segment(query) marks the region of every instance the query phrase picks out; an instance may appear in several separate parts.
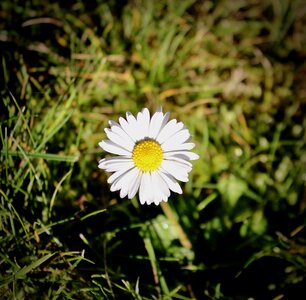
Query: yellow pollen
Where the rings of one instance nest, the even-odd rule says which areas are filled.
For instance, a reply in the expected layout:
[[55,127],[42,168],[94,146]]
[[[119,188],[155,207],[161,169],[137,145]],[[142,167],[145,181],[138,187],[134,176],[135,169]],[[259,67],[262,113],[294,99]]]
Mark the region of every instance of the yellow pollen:
[[154,171],[158,169],[162,162],[163,156],[163,152],[161,147],[160,144],[153,140],[149,139],[145,139],[136,143],[133,150],[132,154],[132,158],[136,167],[139,169],[144,172],[149,172]]

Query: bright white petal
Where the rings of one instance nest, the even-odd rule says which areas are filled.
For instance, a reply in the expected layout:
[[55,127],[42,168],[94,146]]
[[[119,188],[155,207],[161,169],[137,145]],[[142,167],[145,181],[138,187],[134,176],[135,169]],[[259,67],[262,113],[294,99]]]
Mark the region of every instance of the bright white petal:
[[110,191],[114,192],[120,190],[122,187],[122,179],[125,180],[126,180],[126,173],[122,174],[113,182],[113,183],[110,188]]
[[148,136],[149,132],[150,118],[150,114],[148,109],[146,108],[141,111],[143,112],[139,112],[137,115],[137,120],[138,126],[141,130],[141,135],[138,137],[141,139],[143,139]]
[[165,158],[169,158],[173,156],[174,156],[187,160],[195,160],[199,159],[199,155],[195,153],[187,151],[172,151],[170,152],[165,152],[164,155]]
[[128,175],[129,175],[125,183],[122,187],[120,191],[120,197],[123,198],[128,195],[129,189],[130,191],[131,186],[135,180],[138,174],[139,174],[139,170],[136,168],[132,168],[134,169],[131,169]]
[[107,172],[114,172],[122,170],[127,170],[132,168],[135,166],[133,161],[129,158],[130,159],[119,159],[119,156],[118,159],[113,159],[107,160],[107,158],[104,159],[100,161],[100,163],[98,167],[101,169],[103,169]]
[[154,204],[157,206],[158,205],[165,200],[159,198],[155,198],[154,200]]
[[119,119],[119,123],[124,131],[128,134],[133,141],[136,142],[135,131],[133,129],[133,125],[129,124],[124,118],[120,117]]
[[126,115],[126,120],[127,120],[129,124],[135,124],[136,122],[136,118],[129,112],[127,112]]
[[180,181],[187,182],[188,180],[188,170],[187,172],[186,167],[182,167],[178,162],[168,161],[165,160],[162,162],[161,169],[164,173],[168,173],[170,174],[178,180]]
[[162,201],[163,195],[160,189],[160,187],[158,183],[157,176],[154,176],[155,174],[152,176],[152,174],[150,174],[151,180],[151,185],[152,199],[154,203],[160,203],[158,202]]
[[154,176],[156,177],[158,186],[159,186],[162,193],[162,194],[167,197],[163,197],[166,198],[168,198],[170,195],[171,194],[169,188],[167,184],[164,180],[162,176],[161,176],[159,172],[155,172]]
[[183,166],[181,167],[187,167],[185,168],[190,170],[187,172],[191,171],[192,167],[192,164],[188,161],[177,156],[171,156],[167,158],[164,159],[168,161],[173,161],[177,162],[181,165]]
[[111,124],[111,131],[117,134],[125,140],[132,142],[134,145],[134,141],[133,138],[128,135],[122,128],[119,124],[115,123],[114,122],[112,126]]
[[[116,132],[119,130],[116,128],[119,128],[124,131],[125,135],[130,138],[134,143],[135,141],[135,137],[134,139],[133,132],[129,129],[129,125],[128,123],[124,118],[120,117],[119,119],[119,123],[118,123],[114,121],[109,121],[110,126],[112,131]],[[124,127],[126,128],[123,128]]]
[[139,189],[140,184],[142,176],[142,174],[137,168],[135,169],[139,172],[138,173],[136,177],[130,186],[130,188],[128,194],[128,198],[131,199],[134,197]]
[[110,140],[116,144],[119,145],[124,148],[130,151],[130,152],[133,150],[134,144],[131,139],[127,139],[121,135],[120,135],[116,133],[112,132],[113,131],[105,127],[105,131],[107,135],[107,136],[109,139]]
[[184,160],[176,159],[178,160],[165,160],[166,162],[173,163],[177,167],[182,169],[182,171],[184,171],[188,173],[192,170],[192,164]]
[[140,127],[138,122],[134,116],[130,113],[127,113],[126,115],[128,123],[129,123],[129,129],[132,133],[135,140],[137,141],[143,139],[143,128]]
[[159,134],[164,127],[165,127],[168,122],[170,115],[170,114],[168,111],[163,117],[163,118],[160,130],[158,134],[159,136]]
[[153,198],[153,202],[157,205],[165,199],[167,199],[170,195],[170,191],[166,183],[163,179],[159,174],[158,172],[155,172],[151,174],[151,179]]
[[146,117],[146,120],[147,118],[149,122],[150,118],[150,113],[148,109],[149,108],[145,108],[142,110],[142,114]]
[[148,173],[143,173],[141,180],[139,191],[139,195],[140,203],[143,204],[148,203],[146,204],[151,204],[153,200],[150,186],[151,186],[150,174]]
[[117,191],[123,189],[127,190],[129,186],[129,182],[130,182],[133,175],[133,172],[131,172],[135,169],[130,169],[130,170],[126,172],[120,176],[115,180],[111,186],[110,190],[113,191]]
[[190,133],[189,133],[188,129],[183,129],[174,134],[168,139],[163,143],[162,144],[162,148],[165,149],[169,148],[169,146],[175,147],[180,145],[187,141],[190,137]]
[[162,125],[163,119],[163,113],[161,112],[156,112],[152,117],[150,124],[149,131],[149,137],[154,138],[154,140],[160,131]]
[[108,183],[111,184],[119,177],[124,174],[127,170],[121,170],[114,172],[107,180]]
[[195,144],[193,143],[185,143],[178,145],[174,145],[168,144],[166,148],[164,145],[162,147],[164,152],[175,151],[186,150],[190,150],[194,148],[195,146]]
[[124,164],[116,164],[108,166],[105,170],[107,172],[116,172],[120,170],[122,170],[126,171],[134,167],[134,164],[132,163],[128,163]]
[[179,194],[182,194],[183,192],[180,186],[173,176],[169,174],[164,173],[160,171],[158,171],[159,175],[163,178],[170,190]]
[[121,155],[131,155],[131,152],[128,150],[121,147],[113,142],[109,140],[104,140],[100,142],[99,145],[104,151],[114,154]]
[[100,169],[101,168],[105,168],[105,167],[115,163],[119,163],[132,162],[132,159],[128,157],[122,156],[111,156],[113,157],[108,157],[104,158],[99,161],[99,165],[101,165]]
[[108,178],[107,182],[110,184],[111,184],[118,178],[125,173],[132,169],[134,167],[124,167],[126,168],[121,168],[117,171],[116,171]]
[[174,120],[169,121],[160,131],[156,138],[157,141],[161,144],[170,138],[172,135],[181,130],[184,128],[184,124],[181,122],[177,123],[176,119],[172,119]]

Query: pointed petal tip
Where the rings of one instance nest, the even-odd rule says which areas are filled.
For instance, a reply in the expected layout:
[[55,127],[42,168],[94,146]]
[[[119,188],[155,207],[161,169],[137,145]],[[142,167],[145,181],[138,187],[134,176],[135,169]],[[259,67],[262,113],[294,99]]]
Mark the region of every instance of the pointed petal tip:
[[168,198],[163,198],[165,199],[161,199],[159,203],[155,205],[158,205],[163,202],[167,203],[168,202]]
[[145,199],[144,199],[140,197],[139,196],[139,201],[141,205],[144,205],[146,203]]
[[196,153],[193,153],[192,159],[191,157],[190,160],[197,160],[201,157]]
[[160,203],[164,202],[168,202],[168,198],[164,198],[166,199],[160,199],[156,200],[156,198],[153,203],[157,206],[161,204]]

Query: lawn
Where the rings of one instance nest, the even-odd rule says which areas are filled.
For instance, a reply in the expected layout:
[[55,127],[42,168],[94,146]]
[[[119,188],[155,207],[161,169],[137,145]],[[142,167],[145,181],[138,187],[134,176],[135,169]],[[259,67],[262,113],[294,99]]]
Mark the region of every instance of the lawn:
[[[30,1],[2,0],[0,4],[0,284],[0,299],[229,299],[275,299],[301,299],[306,292],[306,24],[306,3],[302,0],[246,0],[230,1],[182,0],[70,1],[34,0]],[[118,191],[112,192],[107,181],[111,173],[98,168],[100,159],[111,156],[97,144],[108,137],[103,128],[109,128],[109,121],[117,121],[129,112],[135,115],[144,108],[148,108],[152,115],[160,108],[188,128],[198,159],[193,161],[188,182],[180,182],[183,194],[172,192],[167,202],[142,206],[138,194],[131,199],[121,197]]]

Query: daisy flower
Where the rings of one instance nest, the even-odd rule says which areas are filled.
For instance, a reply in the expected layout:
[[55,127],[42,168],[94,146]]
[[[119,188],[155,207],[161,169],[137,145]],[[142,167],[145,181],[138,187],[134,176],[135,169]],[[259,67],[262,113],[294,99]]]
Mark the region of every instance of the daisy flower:
[[198,155],[190,151],[195,145],[189,141],[191,135],[182,122],[177,122],[176,118],[168,122],[170,113],[164,114],[160,108],[150,117],[149,109],[145,108],[135,116],[128,112],[126,114],[126,118],[120,117],[119,122],[109,121],[110,128],[105,129],[108,139],[100,141],[99,146],[105,151],[117,156],[107,157],[100,160],[98,167],[107,171],[113,173],[107,180],[110,185],[111,192],[120,191],[120,197],[123,198],[127,196],[131,200],[139,190],[139,199],[141,204],[149,204],[154,203],[157,205],[163,201],[167,201],[171,191],[181,194],[182,190],[177,181],[188,182],[188,174],[192,169],[192,164],[188,161],[198,159]]

